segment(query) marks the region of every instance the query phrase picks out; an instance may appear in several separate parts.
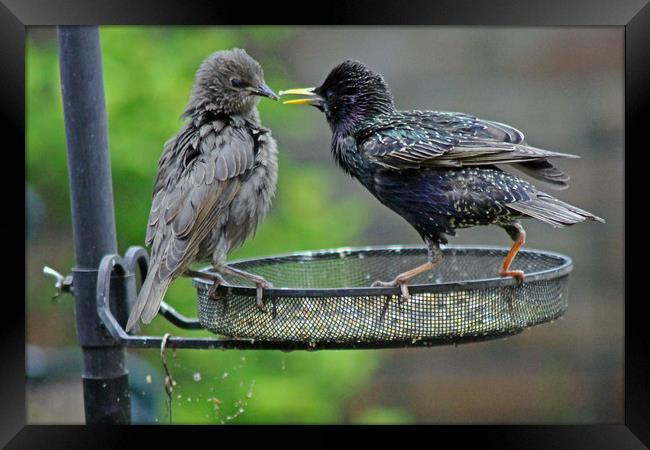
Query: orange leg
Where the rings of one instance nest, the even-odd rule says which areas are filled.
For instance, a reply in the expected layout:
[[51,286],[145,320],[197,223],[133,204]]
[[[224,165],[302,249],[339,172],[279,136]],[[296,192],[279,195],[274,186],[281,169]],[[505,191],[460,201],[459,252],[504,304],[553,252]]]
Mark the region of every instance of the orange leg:
[[517,223],[505,229],[511,236],[515,242],[513,244],[510,250],[503,261],[498,274],[503,277],[512,276],[516,278],[522,283],[524,279],[524,272],[520,270],[509,270],[512,262],[519,251],[525,242],[526,233],[520,224]]
[[400,287],[403,300],[410,300],[410,295],[407,282],[412,278],[435,267],[435,263],[427,262],[415,268],[398,275],[394,280],[389,282],[375,281],[370,287]]
[[408,281],[418,275],[436,267],[442,262],[442,253],[437,243],[427,241],[429,256],[429,261],[419,266],[398,275],[391,282],[375,281],[370,287],[399,287],[401,292],[401,298],[406,301],[410,300],[410,293],[408,289]]

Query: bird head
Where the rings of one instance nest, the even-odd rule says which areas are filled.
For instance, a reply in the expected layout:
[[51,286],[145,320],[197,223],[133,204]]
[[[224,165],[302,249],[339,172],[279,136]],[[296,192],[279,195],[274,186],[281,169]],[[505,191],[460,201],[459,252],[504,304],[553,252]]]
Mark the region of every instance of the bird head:
[[261,95],[278,101],[279,97],[265,84],[263,70],[258,62],[241,49],[233,49],[225,51],[218,51],[206,58],[196,72],[195,81],[185,115],[190,115],[195,112],[212,111],[223,113],[230,115],[245,114],[252,111],[258,104]]
[[379,114],[388,113],[394,110],[392,96],[382,76],[368,68],[360,62],[352,60],[347,60],[334,67],[319,88],[302,88],[280,91],[280,95],[292,94],[307,95],[307,98],[285,101],[284,104],[305,104],[314,106],[324,113],[333,131],[353,128],[355,124]]

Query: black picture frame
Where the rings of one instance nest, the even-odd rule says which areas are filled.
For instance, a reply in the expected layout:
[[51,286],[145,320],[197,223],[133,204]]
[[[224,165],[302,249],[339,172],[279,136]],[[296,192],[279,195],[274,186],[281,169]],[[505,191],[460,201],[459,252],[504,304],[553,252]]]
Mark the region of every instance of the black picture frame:
[[[256,2],[255,7],[244,7],[238,2],[218,4],[214,1],[132,0],[105,1],[91,0],[0,0],[0,66],[2,70],[0,91],[3,137],[16,144],[4,148],[7,159],[11,154],[17,161],[4,164],[20,164],[21,152],[14,149],[25,148],[25,49],[26,27],[42,25],[105,24],[145,25],[152,24],[266,24],[271,23],[311,25],[387,25],[391,24],[487,26],[612,26],[625,28],[625,220],[626,301],[625,306],[625,414],[623,423],[563,426],[436,427],[435,445],[442,445],[441,434],[460,443],[474,442],[482,447],[509,448],[647,448],[650,444],[650,343],[646,316],[642,313],[645,295],[631,286],[644,265],[635,267],[632,257],[643,252],[642,213],[648,203],[642,196],[649,190],[642,186],[644,165],[641,158],[647,151],[647,119],[650,101],[650,6],[647,0],[604,1],[536,0],[508,0],[474,1],[460,0],[393,2],[387,1],[368,1],[285,4]],[[127,448],[126,442],[142,432],[145,438],[170,438],[172,433],[164,427],[139,427],[121,428],[118,434],[107,428],[40,426],[26,425],[25,390],[25,309],[16,295],[5,295],[5,308],[10,302],[17,310],[7,314],[0,332],[3,377],[0,381],[0,444],[10,448]],[[16,257],[6,259],[13,263],[23,261],[17,239],[5,239],[6,246],[15,246]],[[286,439],[280,431],[263,428],[262,433],[264,440]],[[3,236],[12,236],[9,225],[17,227],[16,235],[26,228],[18,221],[2,224]],[[631,216],[636,209],[641,218],[633,235]],[[187,436],[187,427],[175,427],[173,437]],[[14,195],[15,211],[19,210],[20,196]],[[16,192],[8,184],[1,193]],[[229,431],[222,431],[218,431],[221,440]],[[9,183],[11,177],[8,173],[2,182]],[[314,431],[324,437],[323,430]]]

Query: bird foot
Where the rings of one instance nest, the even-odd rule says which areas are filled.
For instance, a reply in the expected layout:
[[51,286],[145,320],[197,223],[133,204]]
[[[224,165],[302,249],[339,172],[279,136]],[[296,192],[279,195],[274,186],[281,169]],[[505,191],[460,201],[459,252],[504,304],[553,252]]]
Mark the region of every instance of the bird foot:
[[501,270],[498,274],[502,277],[506,277],[510,276],[514,277],[518,280],[519,284],[522,284],[524,280],[525,276],[524,272],[520,270],[511,270],[505,271]]
[[258,307],[262,312],[266,311],[265,305],[263,301],[263,289],[268,289],[273,288],[273,284],[262,277],[261,276],[228,266],[215,266],[216,270],[223,274],[235,275],[255,283],[256,287],[256,303]]
[[399,287],[401,291],[400,301],[409,301],[411,297],[408,287],[407,280],[404,280],[398,277],[392,281],[388,282],[379,281],[379,280],[372,283],[371,287]]
[[273,288],[273,284],[263,279],[259,280],[261,281],[256,281],[256,302],[257,306],[262,312],[266,312],[266,306],[263,300],[263,289],[268,289]]
[[195,271],[189,269],[184,272],[184,276],[202,279],[213,282],[212,284],[208,289],[207,293],[209,298],[216,299],[216,292],[218,288],[225,280],[217,273],[211,272],[205,272]]
[[218,287],[222,284],[223,278],[219,280],[215,279],[212,284],[209,288],[207,292],[208,297],[211,299],[216,299],[217,297],[217,291]]

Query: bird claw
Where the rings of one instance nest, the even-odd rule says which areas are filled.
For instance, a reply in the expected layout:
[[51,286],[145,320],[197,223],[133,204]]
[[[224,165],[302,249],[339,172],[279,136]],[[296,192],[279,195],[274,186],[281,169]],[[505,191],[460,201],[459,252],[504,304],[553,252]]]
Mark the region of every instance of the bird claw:
[[405,301],[409,301],[411,298],[410,291],[409,293],[407,282],[404,280],[396,279],[390,282],[376,281],[371,284],[371,287],[399,287],[401,291],[400,301],[404,302]]
[[519,284],[523,284],[525,276],[524,272],[520,270],[514,270],[510,271],[500,271],[499,275],[502,277],[506,277],[511,276],[517,279]]
[[266,306],[263,300],[263,289],[269,289],[273,288],[273,284],[265,280],[256,282],[256,302],[257,306],[262,312],[266,312]]
[[216,293],[217,289],[220,284],[214,283],[208,288],[207,294],[209,299],[216,299]]
[[204,272],[200,272],[192,270],[188,270],[183,274],[186,276],[206,280],[212,282],[207,291],[207,297],[214,300],[217,299],[217,290],[220,285],[225,281],[219,274],[215,273]]
[[273,284],[262,277],[258,275],[246,272],[236,268],[228,266],[220,266],[220,271],[245,279],[254,283],[256,287],[256,302],[257,306],[262,312],[266,312],[266,308],[263,299],[263,289],[268,289],[273,288]]
[[217,291],[219,287],[222,283],[224,279],[215,279],[210,287],[209,287],[207,292],[208,298],[213,299],[217,299]]

